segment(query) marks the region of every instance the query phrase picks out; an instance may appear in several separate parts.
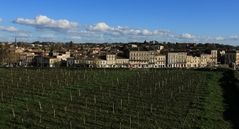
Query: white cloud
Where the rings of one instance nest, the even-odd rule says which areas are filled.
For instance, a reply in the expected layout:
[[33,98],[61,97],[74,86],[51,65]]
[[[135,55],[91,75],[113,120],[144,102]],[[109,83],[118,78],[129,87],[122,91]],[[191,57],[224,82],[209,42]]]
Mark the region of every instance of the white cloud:
[[160,30],[154,30],[152,31],[148,29],[137,29],[126,27],[119,26],[115,27],[113,27],[104,22],[99,22],[101,23],[96,23],[98,24],[88,26],[86,29],[87,30],[90,32],[102,33],[102,34],[106,35],[123,36],[127,35],[136,36],[159,36],[166,35],[172,32]]
[[221,36],[214,38],[218,41],[222,41],[226,39],[225,38]]
[[17,31],[16,36],[19,38],[28,38],[32,36],[30,32],[24,31]]
[[2,20],[4,19],[0,18],[0,22],[4,21]]
[[239,36],[237,35],[232,35],[234,36],[230,36],[229,39],[235,41],[239,40]]
[[184,39],[192,39],[197,38],[193,35],[188,33],[184,33],[184,34],[179,35],[179,38]]
[[89,26],[89,30],[94,31],[106,31],[113,28],[111,28],[111,27],[104,22],[100,22],[100,23],[95,24],[97,25],[93,25]]
[[13,32],[17,32],[18,30],[16,27],[12,26],[7,27],[3,26],[0,26],[0,31]]
[[69,20],[64,19],[56,20],[55,20],[43,15],[38,15],[40,16],[37,16],[33,19],[17,18],[14,22],[19,24],[32,26],[37,28],[40,29],[45,28],[43,29],[59,30],[67,30],[74,29],[78,27],[78,23],[69,21]]

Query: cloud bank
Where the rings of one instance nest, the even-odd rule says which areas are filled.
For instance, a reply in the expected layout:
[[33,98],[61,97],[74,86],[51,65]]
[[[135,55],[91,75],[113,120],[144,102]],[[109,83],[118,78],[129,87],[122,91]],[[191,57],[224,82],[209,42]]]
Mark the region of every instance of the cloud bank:
[[[15,33],[17,36],[29,39],[29,41],[33,41],[37,40],[42,41],[59,41],[63,42],[71,40],[75,42],[130,42],[139,41],[141,42],[145,40],[154,40],[170,42],[197,42],[204,43],[208,42],[215,43],[229,43],[234,44],[239,42],[239,34],[235,34],[230,36],[208,36],[196,35],[189,32],[183,33],[179,33],[159,28],[160,29],[137,28],[133,28],[126,26],[112,26],[105,21],[89,25],[81,25],[77,22],[66,19],[56,19],[43,15],[39,15],[33,18],[25,18],[21,17],[17,18],[13,21],[13,25],[9,26],[4,26],[0,25],[0,33],[1,32]],[[0,24],[2,20],[0,17]],[[15,28],[14,24],[17,26]]]
[[74,29],[78,27],[78,23],[70,21],[65,19],[55,20],[43,15],[38,15],[40,16],[36,16],[34,19],[18,18],[15,20],[15,23],[25,25],[32,26],[38,29],[43,29],[60,30],[67,30]]
[[113,27],[104,22],[99,22],[101,23],[96,23],[98,24],[88,26],[86,30],[93,32],[103,33],[103,34],[120,35],[124,35],[141,36],[153,36],[162,35],[166,35],[170,33],[169,31],[157,30],[153,30],[153,31],[146,29],[137,29],[126,27],[116,26],[118,27]]
[[13,32],[17,32],[18,30],[16,27],[12,26],[7,27],[5,26],[0,26],[0,31]]

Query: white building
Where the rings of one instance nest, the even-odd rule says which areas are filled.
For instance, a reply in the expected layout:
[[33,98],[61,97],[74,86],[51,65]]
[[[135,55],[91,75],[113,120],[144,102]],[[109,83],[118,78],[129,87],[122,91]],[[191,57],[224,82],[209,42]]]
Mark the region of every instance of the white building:
[[185,52],[169,52],[167,56],[167,67],[172,68],[186,68],[187,57],[187,53]]

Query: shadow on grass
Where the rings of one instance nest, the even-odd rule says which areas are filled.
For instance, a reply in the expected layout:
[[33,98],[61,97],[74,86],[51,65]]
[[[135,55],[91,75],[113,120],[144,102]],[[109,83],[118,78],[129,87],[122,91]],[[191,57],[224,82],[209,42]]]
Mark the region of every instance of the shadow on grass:
[[225,106],[224,119],[230,121],[231,121],[232,124],[234,129],[239,129],[239,88],[238,83],[239,81],[236,77],[235,79],[234,71],[230,70],[226,70],[228,71],[224,71],[223,76],[223,78],[221,78],[220,82],[223,89],[224,103],[226,104]]

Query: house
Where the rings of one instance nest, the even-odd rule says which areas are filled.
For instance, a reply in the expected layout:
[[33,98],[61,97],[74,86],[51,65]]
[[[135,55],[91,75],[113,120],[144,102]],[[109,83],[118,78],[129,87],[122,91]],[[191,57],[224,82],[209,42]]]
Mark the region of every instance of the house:
[[19,59],[19,66],[28,67],[26,66],[31,66],[35,55],[35,53],[21,53]]
[[41,67],[55,67],[60,65],[60,61],[55,57],[45,56],[35,56],[33,60],[33,62],[34,66]]

